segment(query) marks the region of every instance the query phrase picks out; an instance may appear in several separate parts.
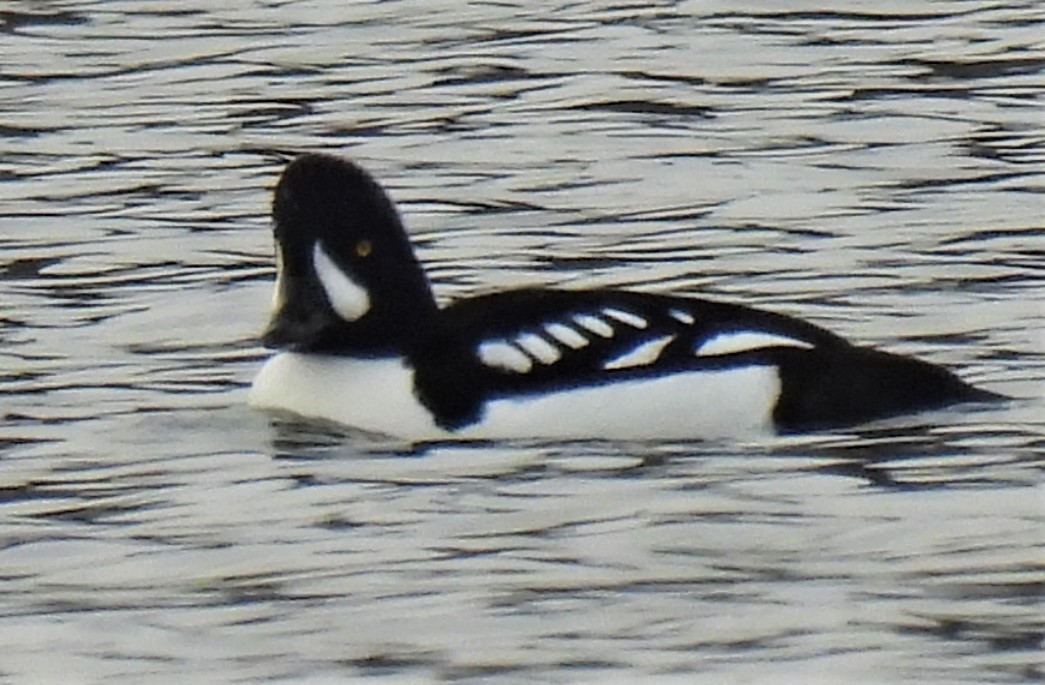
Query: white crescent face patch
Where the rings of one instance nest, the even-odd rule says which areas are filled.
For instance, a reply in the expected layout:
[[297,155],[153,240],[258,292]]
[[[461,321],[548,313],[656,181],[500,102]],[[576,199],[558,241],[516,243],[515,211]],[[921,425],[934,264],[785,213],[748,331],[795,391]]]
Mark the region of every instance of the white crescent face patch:
[[321,242],[317,241],[314,246],[312,257],[313,268],[332,308],[341,318],[348,322],[356,322],[369,311],[371,304],[368,290],[341,270],[324,249]]

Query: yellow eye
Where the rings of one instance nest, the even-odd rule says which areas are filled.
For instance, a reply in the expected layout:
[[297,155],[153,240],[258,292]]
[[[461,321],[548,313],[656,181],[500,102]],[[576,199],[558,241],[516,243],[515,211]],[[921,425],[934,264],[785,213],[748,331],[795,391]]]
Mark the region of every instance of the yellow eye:
[[365,258],[371,254],[373,247],[371,241],[365,239],[358,241],[355,247],[355,252],[358,257]]

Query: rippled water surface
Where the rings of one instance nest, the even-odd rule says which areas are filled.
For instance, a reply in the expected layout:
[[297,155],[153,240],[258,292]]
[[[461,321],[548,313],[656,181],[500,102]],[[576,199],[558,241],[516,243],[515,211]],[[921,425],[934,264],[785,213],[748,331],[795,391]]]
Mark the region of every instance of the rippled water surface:
[[[451,682],[1040,683],[1045,622],[1045,458],[1045,118],[1045,11],[1038,2],[762,3],[756,12],[726,2],[552,3],[379,2],[0,2],[0,683]],[[273,277],[267,195],[290,155],[319,149],[354,156],[392,189],[443,300],[516,285],[623,286],[744,301],[812,319],[852,338],[950,365],[971,381],[1021,399],[987,411],[950,411],[829,434],[738,443],[618,443],[411,445],[270,419],[244,407],[245,388],[266,354],[257,344]]]

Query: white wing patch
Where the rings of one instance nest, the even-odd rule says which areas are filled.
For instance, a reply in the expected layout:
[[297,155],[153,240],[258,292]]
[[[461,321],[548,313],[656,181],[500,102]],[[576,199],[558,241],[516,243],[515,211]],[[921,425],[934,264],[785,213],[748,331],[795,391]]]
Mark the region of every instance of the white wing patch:
[[552,364],[559,360],[562,355],[561,350],[540,336],[534,333],[523,333],[516,337],[514,341],[516,344],[543,364],[547,365]]
[[814,345],[807,342],[770,333],[746,331],[719,333],[702,344],[695,351],[695,356],[716,356],[733,354],[771,347],[794,347],[806,349],[812,349]]
[[533,367],[533,360],[519,348],[505,340],[484,341],[478,348],[478,355],[481,362],[487,366],[521,374],[528,373]]
[[543,326],[544,330],[553,338],[557,341],[570,348],[576,350],[586,347],[591,342],[575,329],[560,323],[550,323]]
[[691,325],[695,323],[695,318],[688,312],[678,309],[672,309],[667,313],[677,321],[686,325]]
[[648,325],[648,321],[641,317],[631,313],[617,309],[607,307],[601,310],[604,315],[638,329],[645,329]]
[[324,249],[321,242],[317,241],[314,246],[312,258],[314,271],[334,311],[347,322],[356,322],[369,311],[371,302],[367,289],[358,283],[340,269]]
[[480,344],[477,351],[479,359],[484,365],[513,373],[524,374],[530,372],[534,365],[534,360],[545,365],[553,364],[562,358],[562,350],[536,333],[523,333],[510,340],[500,339],[486,341]]
[[613,327],[600,318],[592,315],[584,314],[577,314],[572,317],[573,321],[583,328],[603,338],[611,338],[615,335]]
[[620,355],[606,362],[602,367],[606,370],[613,370],[653,364],[660,356],[665,347],[675,340],[676,335],[665,335],[642,343],[631,350]]

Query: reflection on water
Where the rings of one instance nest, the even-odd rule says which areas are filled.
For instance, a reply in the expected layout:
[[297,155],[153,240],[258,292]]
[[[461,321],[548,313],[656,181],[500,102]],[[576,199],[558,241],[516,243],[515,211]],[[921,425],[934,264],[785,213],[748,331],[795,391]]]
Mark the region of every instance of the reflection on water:
[[[742,10],[712,3],[494,5],[456,2],[151,4],[13,1],[0,11],[0,460],[1,679],[13,682],[341,682],[346,678],[515,682],[629,679],[670,682],[1028,682],[1041,679],[1042,454],[1045,450],[1041,87],[1041,9],[1034,2],[899,4]],[[354,155],[393,190],[441,299],[522,285],[621,286],[743,300],[814,320],[850,337],[947,364],[977,383],[1024,399],[987,411],[945,412],[830,434],[730,444],[536,443],[412,445],[253,414],[243,406],[245,386],[265,356],[255,340],[267,312],[272,271],[266,197],[284,160],[305,149]]]

